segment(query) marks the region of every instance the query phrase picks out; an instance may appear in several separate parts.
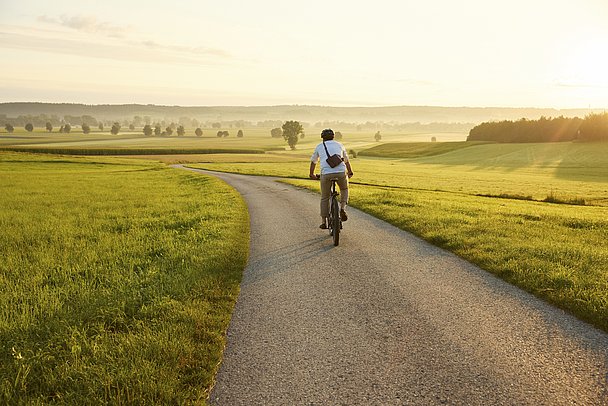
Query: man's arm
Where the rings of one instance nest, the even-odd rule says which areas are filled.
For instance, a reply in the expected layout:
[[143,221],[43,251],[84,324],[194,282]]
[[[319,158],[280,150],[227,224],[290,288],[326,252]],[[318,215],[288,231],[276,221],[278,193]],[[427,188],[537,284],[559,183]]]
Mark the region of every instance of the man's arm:
[[316,174],[315,176],[314,172],[316,165],[316,163],[311,161],[310,165],[310,169],[309,176],[311,179],[317,179]]
[[347,174],[350,179],[354,174],[351,167],[350,161],[346,161],[345,163],[347,170]]

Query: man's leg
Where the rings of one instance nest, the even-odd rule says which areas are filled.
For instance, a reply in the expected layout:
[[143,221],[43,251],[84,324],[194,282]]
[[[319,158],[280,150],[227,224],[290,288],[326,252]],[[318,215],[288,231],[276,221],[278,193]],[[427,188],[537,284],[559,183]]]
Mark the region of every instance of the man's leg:
[[337,181],[340,191],[341,198],[340,200],[340,204],[341,210],[345,210],[346,206],[348,202],[349,195],[348,184],[348,179],[345,174],[342,174],[338,175],[338,181]]
[[327,175],[322,175],[320,181],[321,191],[320,214],[321,215],[323,224],[325,224],[326,220],[329,215],[329,203],[331,188],[331,177]]

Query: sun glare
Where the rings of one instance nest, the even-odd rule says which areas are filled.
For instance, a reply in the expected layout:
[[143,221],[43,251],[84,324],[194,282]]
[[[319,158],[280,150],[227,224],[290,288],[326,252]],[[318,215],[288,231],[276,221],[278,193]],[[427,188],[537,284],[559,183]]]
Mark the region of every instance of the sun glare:
[[608,87],[608,56],[605,39],[601,38],[588,38],[583,41],[580,41],[574,49],[568,50],[569,54],[564,55],[563,73],[568,85],[595,88]]

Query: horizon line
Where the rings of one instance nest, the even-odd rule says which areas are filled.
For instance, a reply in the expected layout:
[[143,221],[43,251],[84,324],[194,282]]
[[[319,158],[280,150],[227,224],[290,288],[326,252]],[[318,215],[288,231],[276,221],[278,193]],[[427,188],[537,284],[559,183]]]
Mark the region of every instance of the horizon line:
[[68,102],[27,101],[1,101],[0,105],[15,104],[39,104],[62,105],[102,106],[133,106],[156,107],[166,107],[173,108],[177,107],[190,108],[253,108],[265,107],[267,108],[276,107],[309,107],[332,108],[367,108],[371,109],[386,108],[454,108],[477,109],[532,109],[541,110],[548,109],[561,111],[562,110],[607,110],[608,107],[594,107],[590,106],[584,107],[565,107],[561,108],[557,107],[521,106],[516,107],[510,106],[501,106],[497,105],[491,106],[480,106],[460,105],[456,106],[442,105],[419,105],[411,104],[379,105],[350,105],[346,106],[342,105],[304,104],[270,104],[248,105],[177,105],[146,103],[98,103]]

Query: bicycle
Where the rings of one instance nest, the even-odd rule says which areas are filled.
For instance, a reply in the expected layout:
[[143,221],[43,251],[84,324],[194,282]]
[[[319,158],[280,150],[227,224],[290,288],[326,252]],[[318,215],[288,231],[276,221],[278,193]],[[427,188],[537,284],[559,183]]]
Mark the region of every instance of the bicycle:
[[336,189],[336,185],[337,181],[334,179],[331,180],[330,205],[328,226],[330,234],[333,238],[334,247],[339,245],[340,231],[342,228],[342,221],[340,217],[340,207],[338,199],[339,194]]

